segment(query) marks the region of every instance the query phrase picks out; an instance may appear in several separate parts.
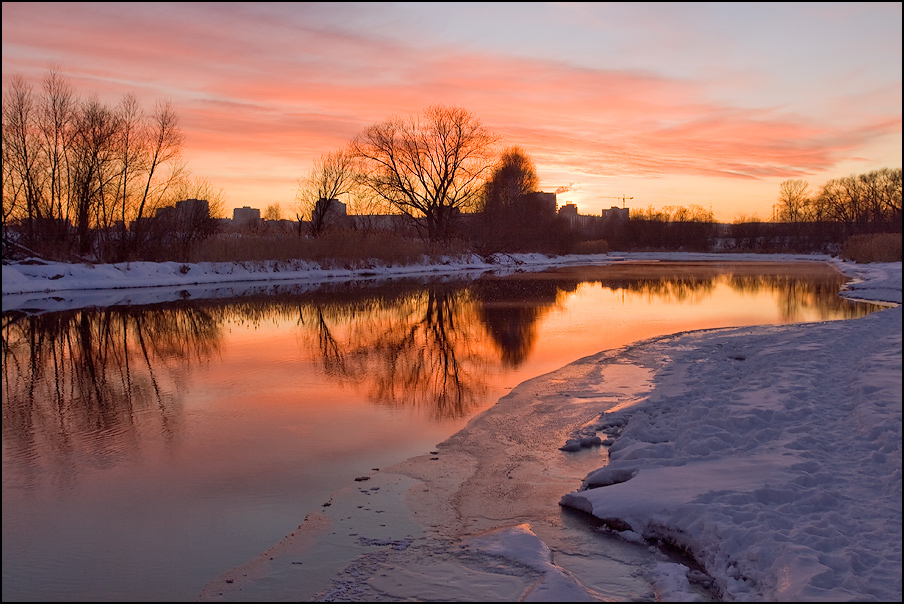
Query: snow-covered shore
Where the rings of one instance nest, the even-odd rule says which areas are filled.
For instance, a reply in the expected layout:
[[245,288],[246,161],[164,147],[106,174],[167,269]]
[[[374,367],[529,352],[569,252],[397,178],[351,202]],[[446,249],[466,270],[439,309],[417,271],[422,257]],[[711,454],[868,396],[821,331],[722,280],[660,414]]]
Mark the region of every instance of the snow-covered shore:
[[[433,466],[416,457],[390,470],[420,482],[408,491],[407,505],[436,538],[454,539],[444,555],[412,547],[409,552],[376,552],[362,556],[319,595],[323,600],[422,599],[437,595],[448,600],[599,601],[626,596],[597,588],[598,574],[610,572],[608,555],[591,566],[574,563],[574,547],[555,542],[560,521],[547,509],[555,504],[587,512],[609,524],[611,534],[639,544],[669,543],[689,553],[701,568],[666,558],[645,565],[643,573],[653,589],[644,597],[661,601],[697,601],[706,595],[725,601],[900,601],[902,593],[902,387],[901,306],[895,306],[860,319],[807,324],[708,330],[662,337],[591,356],[524,383],[439,447]],[[853,280],[844,296],[900,304],[902,263],[865,265],[837,264]],[[568,493],[554,495],[581,462],[565,445],[596,436],[608,450],[608,463],[590,473]]]
[[607,264],[630,261],[783,262],[830,262],[842,267],[856,277],[864,269],[823,255],[767,254],[631,253],[612,253],[595,255],[547,256],[540,254],[499,254],[486,258],[473,255],[411,265],[389,266],[369,261],[356,268],[326,268],[303,261],[187,264],[172,262],[139,262],[115,264],[73,264],[35,260],[2,265],[3,309],[62,310],[84,306],[109,306],[127,304],[145,304],[181,300],[187,297],[231,297],[274,284],[290,284],[301,287],[314,287],[326,283],[373,281],[381,279],[478,275],[488,272],[541,271],[548,268],[572,265]]
[[[582,510],[606,521],[625,543],[670,542],[688,551],[703,567],[702,572],[665,559],[643,569],[653,589],[649,598],[682,602],[700,598],[694,584],[709,584],[720,599],[731,601],[795,601],[818,600],[901,601],[902,396],[901,299],[901,263],[857,265],[825,256],[673,254],[613,254],[594,257],[529,256],[451,261],[446,264],[325,271],[316,267],[255,266],[242,268],[208,265],[147,265],[84,267],[46,263],[3,266],[3,309],[49,310],[92,305],[162,301],[217,285],[223,295],[242,289],[235,284],[371,279],[508,270],[540,270],[553,266],[651,260],[722,261],[809,261],[830,263],[852,279],[843,296],[890,303],[890,308],[856,320],[712,330],[671,335],[594,355],[522,384],[448,440],[429,459],[415,458],[375,473],[367,489],[349,493],[306,521],[303,529],[262,557],[213,581],[201,599],[240,600],[296,595],[306,598],[298,579],[324,551],[313,545],[317,536],[356,514],[363,516],[354,534],[360,556],[316,596],[325,600],[589,601],[612,598],[570,565],[554,535],[560,506]],[[609,463],[589,468],[581,453],[560,450],[571,439],[595,436],[605,439]],[[404,507],[411,512],[405,521],[372,523],[353,496],[389,517]],[[414,530],[423,531],[422,547],[411,537]]]
[[725,601],[899,601],[901,597],[901,442],[901,307],[849,321],[713,331],[663,338],[632,349],[626,355],[654,371],[652,391],[632,406],[600,416],[591,429],[613,437],[607,465],[587,476],[581,489],[565,495],[561,502],[613,523],[628,538],[661,539],[687,550],[705,569]]

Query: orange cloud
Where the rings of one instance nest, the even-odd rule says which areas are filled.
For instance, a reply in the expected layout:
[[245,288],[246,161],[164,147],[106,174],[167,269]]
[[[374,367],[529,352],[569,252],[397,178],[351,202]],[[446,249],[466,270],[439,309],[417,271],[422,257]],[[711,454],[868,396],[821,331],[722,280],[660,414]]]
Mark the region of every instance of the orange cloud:
[[[186,155],[194,171],[228,187],[234,204],[291,203],[296,179],[307,171],[315,158],[346,143],[365,126],[395,115],[410,116],[435,103],[465,106],[503,137],[503,145],[518,144],[530,153],[541,171],[563,178],[549,189],[573,182],[572,193],[597,185],[596,177],[673,179],[693,176],[743,182],[754,182],[826,173],[876,141],[901,136],[900,83],[846,96],[830,104],[838,117],[795,114],[779,105],[762,107],[723,93],[717,101],[712,94],[714,82],[705,76],[671,77],[648,71],[595,68],[554,60],[470,50],[450,44],[414,45],[364,29],[354,32],[324,22],[323,11],[354,12],[352,5],[129,5],[55,4],[52,13],[42,3],[3,4],[3,79],[22,71],[38,85],[49,64],[58,64],[83,96],[96,91],[111,104],[127,92],[137,92],[148,108],[158,98],[172,98],[186,136]],[[756,85],[740,73],[724,85],[746,90]]]

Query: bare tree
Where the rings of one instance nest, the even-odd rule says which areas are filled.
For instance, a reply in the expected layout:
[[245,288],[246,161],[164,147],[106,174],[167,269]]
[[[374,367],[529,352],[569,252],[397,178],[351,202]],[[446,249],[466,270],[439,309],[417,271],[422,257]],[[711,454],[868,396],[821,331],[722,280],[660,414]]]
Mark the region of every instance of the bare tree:
[[131,214],[134,203],[140,194],[140,179],[146,163],[147,133],[144,114],[135,95],[127,94],[122,100],[117,109],[119,120],[119,127],[117,150],[120,166],[120,171],[116,184],[112,213],[118,216],[124,225],[133,218]]
[[484,178],[491,167],[492,148],[498,139],[471,113],[462,108],[437,105],[427,108],[422,116],[406,120],[394,118],[368,128],[352,142],[356,154],[365,164],[365,185],[394,208],[416,222],[423,236],[432,241],[446,240],[451,236],[453,223],[460,211],[476,209]]
[[882,184],[880,188],[882,197],[883,209],[883,214],[890,225],[895,225],[900,229],[902,221],[902,168],[895,169],[883,168],[880,172]]
[[891,227],[893,231],[896,225],[900,226],[902,207],[902,173],[900,168],[893,170],[885,168],[859,175],[860,183],[864,191],[866,212],[871,223],[885,229]]
[[273,221],[277,221],[281,220],[282,215],[280,207],[278,203],[274,203],[267,206],[263,215],[263,220]]
[[138,256],[156,233],[147,232],[148,218],[169,200],[169,191],[187,176],[179,160],[183,139],[173,108],[169,103],[157,103],[152,115],[145,115],[134,95],[126,95],[117,107],[111,109],[94,97],[84,100],[77,99],[69,82],[54,69],[44,79],[41,95],[36,95],[21,75],[12,77],[3,97],[3,216],[4,236],[9,221],[19,222],[24,241],[45,253],[65,255],[75,250],[82,255],[90,252],[108,261]]
[[811,202],[809,186],[806,180],[794,179],[781,182],[779,196],[775,208],[774,217],[777,222],[802,222],[809,219]]
[[337,208],[341,198],[346,198],[346,205],[352,198],[360,196],[361,182],[358,170],[358,161],[352,149],[346,148],[330,152],[315,160],[313,168],[306,176],[299,180],[299,186],[296,196],[297,215],[299,223],[303,220],[309,220],[308,231],[313,236],[319,236],[338,220],[340,213]]
[[891,170],[887,168],[865,174],[849,176],[830,180],[820,188],[816,201],[826,219],[844,225],[848,234],[886,230],[901,231],[901,169]]
[[26,223],[26,243],[31,244],[34,239],[34,220],[41,217],[40,205],[41,191],[39,156],[40,148],[36,139],[35,132],[37,121],[37,103],[33,90],[21,75],[15,75],[11,80],[8,89],[3,98],[2,120],[3,176],[3,218],[13,215],[19,215]]
[[[135,214],[135,227],[132,234],[135,243],[140,244],[142,240],[143,219],[150,203],[166,195],[167,190],[173,183],[178,181],[178,175],[181,167],[177,160],[181,152],[184,136],[178,126],[176,113],[169,102],[157,102],[149,128],[144,185]],[[171,169],[167,177],[161,178],[158,171],[168,163]]]
[[74,204],[75,225],[77,236],[77,253],[83,257],[91,251],[92,239],[92,219],[103,212],[105,192],[111,180],[111,164],[114,160],[114,144],[118,126],[115,115],[111,110],[100,103],[97,97],[92,97],[82,104],[76,114],[72,148],[72,174],[70,188],[70,203]]
[[45,196],[49,205],[47,209],[48,216],[64,219],[71,212],[62,205],[68,201],[65,191],[70,177],[68,152],[70,148],[77,105],[71,84],[54,68],[44,79],[44,93],[41,104],[40,130],[43,138],[43,152],[47,177],[46,192]]

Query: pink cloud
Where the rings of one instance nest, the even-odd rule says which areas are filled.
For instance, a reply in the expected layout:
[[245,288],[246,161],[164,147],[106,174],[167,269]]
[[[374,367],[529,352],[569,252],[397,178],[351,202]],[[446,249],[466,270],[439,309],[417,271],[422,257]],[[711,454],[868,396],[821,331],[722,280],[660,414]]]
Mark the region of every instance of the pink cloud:
[[[7,3],[3,5],[3,79],[22,71],[38,84],[50,64],[58,64],[83,96],[96,91],[113,104],[126,92],[138,92],[148,110],[157,98],[172,98],[187,139],[186,155],[205,168],[229,156],[228,182],[256,182],[263,166],[286,166],[295,172],[276,179],[286,183],[305,173],[313,159],[346,143],[365,126],[394,115],[409,116],[434,103],[463,105],[503,136],[503,144],[523,145],[539,165],[562,172],[661,177],[672,174],[751,180],[790,177],[827,171],[875,138],[901,132],[900,86],[877,90],[856,99],[871,111],[858,114],[853,99],[837,103],[846,112],[829,121],[792,114],[780,108],[749,109],[741,102],[715,101],[707,92],[714,82],[664,77],[659,74],[580,67],[557,61],[470,52],[450,47],[413,47],[367,31],[357,34],[321,24],[322,5],[293,5],[292,11],[266,5],[70,4]],[[733,85],[746,85],[738,75]],[[334,10],[353,10],[340,4]]]

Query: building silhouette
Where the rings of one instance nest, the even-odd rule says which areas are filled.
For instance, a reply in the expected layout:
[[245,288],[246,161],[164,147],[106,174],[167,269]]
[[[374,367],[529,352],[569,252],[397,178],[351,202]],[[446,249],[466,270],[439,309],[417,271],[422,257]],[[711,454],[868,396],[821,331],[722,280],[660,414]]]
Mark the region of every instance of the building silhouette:
[[260,209],[244,206],[241,208],[235,208],[233,211],[233,224],[237,226],[248,226],[259,223],[261,217],[260,213]]

